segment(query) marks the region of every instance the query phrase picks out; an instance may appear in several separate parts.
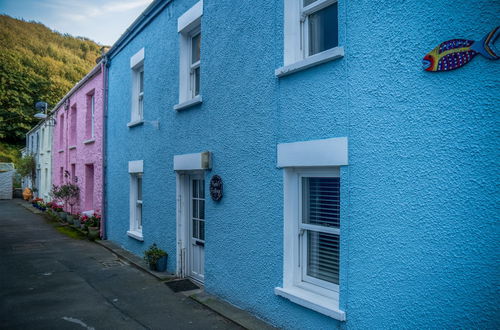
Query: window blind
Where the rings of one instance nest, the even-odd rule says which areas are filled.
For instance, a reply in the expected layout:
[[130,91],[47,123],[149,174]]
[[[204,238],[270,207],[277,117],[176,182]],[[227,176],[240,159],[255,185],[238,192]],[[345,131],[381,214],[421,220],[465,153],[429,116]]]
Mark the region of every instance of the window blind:
[[305,229],[304,239],[306,240],[307,252],[305,256],[307,259],[307,263],[306,275],[335,284],[339,284],[339,262],[340,238],[338,234],[331,233],[331,228],[340,229],[340,179],[337,177],[308,177],[303,179],[302,184],[302,223],[309,225]]

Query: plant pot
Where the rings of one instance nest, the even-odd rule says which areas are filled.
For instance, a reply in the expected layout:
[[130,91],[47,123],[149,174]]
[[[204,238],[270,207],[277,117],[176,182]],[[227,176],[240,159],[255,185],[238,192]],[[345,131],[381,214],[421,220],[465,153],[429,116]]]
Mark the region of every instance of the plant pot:
[[73,227],[79,229],[80,229],[81,223],[80,224],[80,219],[78,218],[74,218],[73,221]]
[[156,262],[155,267],[156,268],[155,270],[159,272],[165,272],[167,267],[167,257],[169,256],[163,256]]
[[99,227],[88,227],[88,236],[89,240],[93,241],[98,238],[99,238]]
[[66,219],[67,213],[63,211],[62,212],[58,212],[58,215],[61,220],[65,221]]

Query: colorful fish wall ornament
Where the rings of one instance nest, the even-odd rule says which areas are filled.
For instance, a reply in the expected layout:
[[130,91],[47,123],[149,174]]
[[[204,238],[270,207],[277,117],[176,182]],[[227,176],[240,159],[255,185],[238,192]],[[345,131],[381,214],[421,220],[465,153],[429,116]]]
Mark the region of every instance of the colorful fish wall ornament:
[[500,58],[494,51],[494,43],[500,34],[500,27],[496,27],[496,28],[479,41],[460,39],[454,39],[443,42],[426,55],[423,60],[423,67],[425,71],[436,72],[453,70],[462,67],[472,60],[477,54],[481,54],[488,59],[492,60],[496,60]]

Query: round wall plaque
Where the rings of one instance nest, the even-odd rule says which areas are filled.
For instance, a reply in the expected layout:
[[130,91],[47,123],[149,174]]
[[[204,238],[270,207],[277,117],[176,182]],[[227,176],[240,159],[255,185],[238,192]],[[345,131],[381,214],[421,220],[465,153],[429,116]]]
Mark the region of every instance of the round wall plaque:
[[218,201],[222,199],[223,193],[223,182],[220,176],[216,175],[213,175],[210,181],[210,195],[211,197],[214,201]]

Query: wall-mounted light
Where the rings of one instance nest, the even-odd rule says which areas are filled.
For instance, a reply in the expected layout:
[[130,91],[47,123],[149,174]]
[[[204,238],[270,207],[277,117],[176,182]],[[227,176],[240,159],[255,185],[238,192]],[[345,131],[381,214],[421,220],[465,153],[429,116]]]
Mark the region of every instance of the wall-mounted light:
[[46,120],[48,126],[55,126],[56,122],[56,120],[51,116],[47,115],[48,104],[45,102],[40,101],[35,104],[35,108],[40,112],[35,114],[34,117],[38,119],[45,120]]

